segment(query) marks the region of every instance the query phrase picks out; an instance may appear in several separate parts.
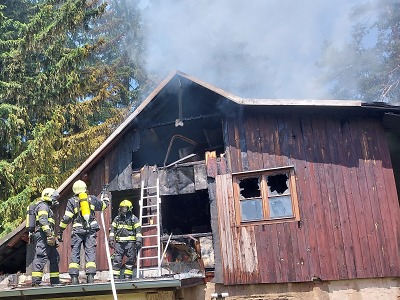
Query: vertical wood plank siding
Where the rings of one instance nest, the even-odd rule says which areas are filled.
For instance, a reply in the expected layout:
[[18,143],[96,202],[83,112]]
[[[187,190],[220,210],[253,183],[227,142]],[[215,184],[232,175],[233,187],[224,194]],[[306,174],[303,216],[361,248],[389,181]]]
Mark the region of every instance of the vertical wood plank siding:
[[258,112],[240,114],[237,120],[227,120],[227,136],[231,171],[239,172],[294,165],[301,221],[296,222],[239,226],[236,221],[232,176],[228,174],[216,175],[216,193],[224,284],[237,284],[296,282],[309,281],[316,277],[326,280],[400,276],[399,263],[399,206],[385,132],[379,121],[371,118],[345,120],[329,116],[263,114]]

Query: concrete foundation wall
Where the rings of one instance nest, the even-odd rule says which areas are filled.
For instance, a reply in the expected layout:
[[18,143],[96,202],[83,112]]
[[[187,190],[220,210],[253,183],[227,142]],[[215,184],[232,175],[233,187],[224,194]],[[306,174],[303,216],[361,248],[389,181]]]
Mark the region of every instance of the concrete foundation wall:
[[229,297],[217,299],[234,300],[377,300],[381,299],[388,300],[400,300],[400,278],[385,278],[381,279],[366,279],[320,282],[322,281],[303,283],[277,284],[243,285],[226,286],[210,283],[205,285],[188,288],[177,292],[175,300],[206,300],[215,299],[211,297],[211,293],[229,293]]

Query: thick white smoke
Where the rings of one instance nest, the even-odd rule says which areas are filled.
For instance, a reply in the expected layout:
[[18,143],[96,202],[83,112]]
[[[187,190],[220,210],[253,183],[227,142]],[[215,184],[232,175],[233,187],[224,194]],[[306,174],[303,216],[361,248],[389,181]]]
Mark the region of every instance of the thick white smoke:
[[[352,7],[364,1],[357,0],[318,1],[312,0],[277,0],[273,1],[259,0],[162,0],[158,1],[142,0],[144,22],[148,24],[146,63],[148,71],[164,74],[179,70],[242,97],[272,98],[310,98],[319,99],[330,98],[328,91],[315,83],[314,79],[319,75],[315,63],[320,56],[323,42],[328,40],[339,46],[350,39],[352,22],[349,17]],[[236,54],[241,47],[241,55]]]

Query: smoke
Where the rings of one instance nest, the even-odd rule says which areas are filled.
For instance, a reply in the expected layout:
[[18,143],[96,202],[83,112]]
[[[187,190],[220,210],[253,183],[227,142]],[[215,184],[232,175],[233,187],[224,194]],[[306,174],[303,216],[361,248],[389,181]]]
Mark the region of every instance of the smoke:
[[175,70],[180,70],[241,97],[268,98],[282,98],[325,99],[330,98],[329,91],[316,83],[319,73],[316,62],[321,54],[323,42],[328,40],[339,47],[350,40],[352,22],[350,18],[351,9],[363,0],[314,1],[278,0],[273,1],[257,0],[198,0],[194,1],[174,0],[141,0],[143,20],[149,30],[146,35],[146,53],[145,57],[147,72],[165,75]]

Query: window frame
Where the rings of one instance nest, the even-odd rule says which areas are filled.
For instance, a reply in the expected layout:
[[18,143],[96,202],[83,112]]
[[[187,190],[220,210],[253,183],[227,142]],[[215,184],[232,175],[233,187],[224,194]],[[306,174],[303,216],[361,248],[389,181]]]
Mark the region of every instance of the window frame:
[[[284,166],[286,167],[281,167],[258,170],[242,172],[232,173],[233,189],[235,206],[236,224],[239,226],[243,226],[255,224],[268,224],[292,222],[300,221],[300,216],[299,207],[296,184],[296,178],[294,166]],[[268,194],[268,187],[266,183],[266,176],[278,175],[281,174],[288,174],[288,187],[291,201],[293,216],[289,217],[271,218],[270,215],[270,211],[269,198],[277,198]],[[260,189],[260,194],[262,206],[262,219],[245,221],[242,220],[242,216],[241,201],[247,201],[241,198],[239,184],[242,179],[257,177],[261,178]]]

